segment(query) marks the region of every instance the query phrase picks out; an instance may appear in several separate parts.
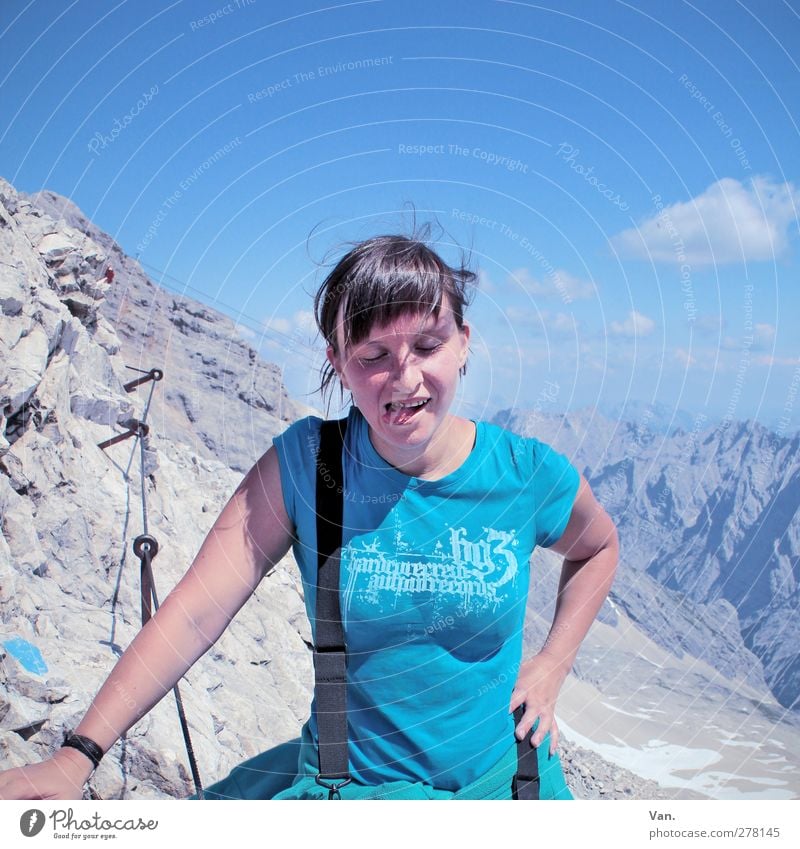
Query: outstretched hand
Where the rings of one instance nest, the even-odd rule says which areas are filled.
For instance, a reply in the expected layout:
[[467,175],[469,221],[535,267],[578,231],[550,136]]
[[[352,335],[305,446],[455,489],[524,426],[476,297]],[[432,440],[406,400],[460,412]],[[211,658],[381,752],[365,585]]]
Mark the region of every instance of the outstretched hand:
[[559,733],[554,713],[556,701],[566,676],[561,662],[543,651],[521,664],[516,683],[511,697],[510,712],[524,704],[523,718],[514,730],[518,739],[524,739],[538,718],[538,724],[531,741],[534,746],[540,746],[548,732],[550,733],[550,755],[555,753],[559,740]]
[[83,786],[92,772],[91,764],[81,753],[66,749],[60,749],[54,756],[43,762],[0,772],[0,799],[30,799],[53,800],[81,799],[83,794]]

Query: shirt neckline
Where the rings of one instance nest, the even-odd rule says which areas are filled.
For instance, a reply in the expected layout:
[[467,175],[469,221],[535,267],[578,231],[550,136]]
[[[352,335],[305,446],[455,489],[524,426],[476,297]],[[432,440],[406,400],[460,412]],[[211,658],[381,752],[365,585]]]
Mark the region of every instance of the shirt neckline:
[[366,420],[357,408],[353,408],[350,414],[351,420],[350,424],[354,426],[355,433],[360,455],[364,457],[367,465],[388,477],[402,487],[408,487],[419,490],[426,489],[445,489],[459,484],[464,479],[473,473],[483,447],[484,437],[484,422],[470,419],[475,426],[475,440],[470,452],[460,466],[443,477],[434,480],[408,475],[390,464],[377,452],[369,436],[369,427]]

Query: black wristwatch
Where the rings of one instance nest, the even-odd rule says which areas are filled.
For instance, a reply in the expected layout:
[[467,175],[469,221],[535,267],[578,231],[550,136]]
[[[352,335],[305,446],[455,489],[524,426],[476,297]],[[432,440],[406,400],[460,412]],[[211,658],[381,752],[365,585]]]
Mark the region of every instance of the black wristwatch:
[[95,742],[88,737],[70,732],[66,732],[62,746],[76,749],[86,756],[92,762],[94,770],[97,768],[104,754],[102,748]]

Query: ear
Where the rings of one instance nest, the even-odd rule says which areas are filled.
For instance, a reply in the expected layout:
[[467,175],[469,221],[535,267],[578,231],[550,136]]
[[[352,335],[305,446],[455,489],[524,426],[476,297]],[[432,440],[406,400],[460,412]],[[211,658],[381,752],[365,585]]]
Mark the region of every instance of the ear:
[[338,379],[345,390],[350,391],[349,385],[343,373],[343,369],[339,359],[334,350],[333,346],[329,345],[326,349],[326,357],[336,373]]
[[460,332],[462,345],[459,360],[459,367],[463,369],[466,364],[469,352],[469,342],[471,329],[469,323],[464,322]]

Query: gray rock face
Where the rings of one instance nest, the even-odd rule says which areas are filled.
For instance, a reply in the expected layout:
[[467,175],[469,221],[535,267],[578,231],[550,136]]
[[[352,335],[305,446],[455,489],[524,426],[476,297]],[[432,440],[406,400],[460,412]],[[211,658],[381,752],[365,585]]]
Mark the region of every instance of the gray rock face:
[[679,656],[685,652],[703,659],[730,677],[743,674],[752,685],[764,678],[780,704],[797,710],[800,705],[800,642],[798,579],[800,575],[800,436],[782,438],[752,421],[706,430],[701,416],[689,430],[666,435],[641,424],[611,422],[590,409],[566,417],[511,413],[500,416],[505,425],[524,434],[535,435],[572,457],[620,529],[622,564],[611,598],[658,643]]
[[[0,765],[4,768],[40,759],[58,745],[65,729],[75,726],[117,658],[139,629],[139,561],[132,555],[131,542],[142,530],[140,453],[134,439],[100,450],[97,444],[122,430],[125,421],[143,416],[149,386],[128,395],[123,387],[134,333],[124,343],[107,316],[104,295],[113,290],[104,279],[109,252],[82,231],[55,220],[0,181],[0,376],[0,433]],[[222,776],[238,762],[271,745],[296,736],[309,708],[311,695],[310,637],[296,567],[290,557],[275,568],[213,649],[195,665],[181,687],[201,772],[207,781]],[[209,456],[208,442],[226,440],[217,418],[208,414],[218,429],[203,432],[161,398],[151,406],[144,475],[150,531],[161,545],[153,566],[161,599],[186,570],[210,525],[239,481],[241,474]],[[108,754],[92,783],[102,798],[182,797],[192,791],[174,705],[168,696]],[[251,362],[251,352],[235,339],[230,345],[249,366],[241,373],[262,391],[265,404],[289,418],[297,408],[288,402],[272,368]],[[228,447],[241,464],[248,449],[259,456],[286,421],[241,401],[230,401],[253,410],[251,425],[262,444],[248,448],[234,438]],[[196,346],[205,353],[224,347],[223,335],[233,327],[210,312],[198,317],[198,333],[209,332],[209,343]],[[168,323],[200,307],[156,293],[156,321]],[[187,341],[171,359],[173,381],[189,358],[193,343]],[[40,664],[28,669],[13,645],[40,652]],[[128,327],[140,328],[145,324],[138,308],[128,310]],[[167,394],[173,398],[193,384],[188,378]],[[211,388],[209,398],[228,398],[229,392]],[[195,386],[210,377],[202,369],[193,377]],[[144,348],[142,358],[166,350]],[[155,288],[137,278],[136,286]]]
[[[110,236],[102,232],[70,201],[46,190],[23,200],[75,233],[101,247],[104,255],[101,275],[108,267],[114,271],[113,283],[101,283],[104,296],[98,307],[116,330],[116,339],[97,339],[110,354],[109,346],[118,345],[126,365],[147,371],[154,367],[163,370],[168,378],[154,395],[150,417],[160,432],[188,445],[200,456],[218,459],[236,471],[245,472],[269,446],[273,437],[285,429],[287,424],[312,411],[289,397],[283,387],[279,367],[261,360],[256,351],[242,339],[233,321],[218,311],[153,284],[136,261],[127,256]],[[69,251],[68,239],[49,235],[46,250],[56,253]],[[125,375],[126,382],[140,375],[129,369]]]

